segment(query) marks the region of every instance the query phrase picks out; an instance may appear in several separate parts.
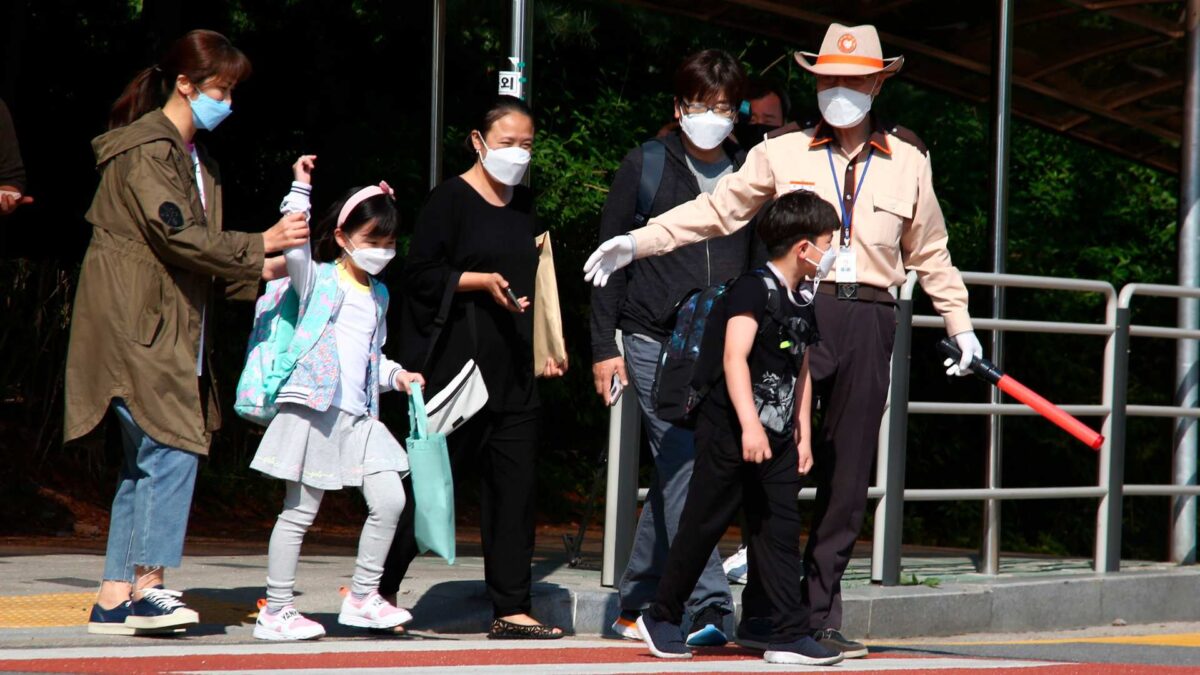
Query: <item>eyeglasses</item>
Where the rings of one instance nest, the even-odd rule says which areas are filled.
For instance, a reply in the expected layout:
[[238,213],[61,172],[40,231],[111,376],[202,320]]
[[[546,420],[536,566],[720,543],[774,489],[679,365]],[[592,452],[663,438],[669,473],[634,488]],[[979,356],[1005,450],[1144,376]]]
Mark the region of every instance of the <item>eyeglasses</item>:
[[718,115],[729,118],[733,116],[736,110],[730,103],[723,102],[710,106],[701,102],[690,102],[684,101],[680,107],[686,115],[700,115],[710,111]]

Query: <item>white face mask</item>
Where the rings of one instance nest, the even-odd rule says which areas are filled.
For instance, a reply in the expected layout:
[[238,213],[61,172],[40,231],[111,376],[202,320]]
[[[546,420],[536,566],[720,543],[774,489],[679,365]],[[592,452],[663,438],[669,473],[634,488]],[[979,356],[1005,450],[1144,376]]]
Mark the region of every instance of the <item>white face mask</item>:
[[871,94],[844,87],[835,87],[817,91],[819,108],[825,121],[836,128],[847,128],[855,126],[864,119],[870,110],[873,98]]
[[691,142],[702,150],[711,150],[719,146],[729,135],[733,131],[734,123],[732,119],[721,116],[711,110],[699,115],[692,115],[682,114],[680,120],[683,131]]
[[494,149],[489,148],[481,135],[480,140],[487,154],[478,153],[484,168],[492,177],[503,184],[510,186],[516,186],[521,182],[526,172],[531,159],[531,153],[523,148],[517,146]]
[[804,261],[814,264],[817,268],[813,277],[818,282],[828,276],[836,261],[837,255],[832,245],[823,252],[813,244],[811,248],[822,252],[820,262],[814,263],[805,256]]
[[[396,255],[395,248],[345,248],[355,265],[370,275],[378,275]],[[347,242],[353,247],[348,238]]]

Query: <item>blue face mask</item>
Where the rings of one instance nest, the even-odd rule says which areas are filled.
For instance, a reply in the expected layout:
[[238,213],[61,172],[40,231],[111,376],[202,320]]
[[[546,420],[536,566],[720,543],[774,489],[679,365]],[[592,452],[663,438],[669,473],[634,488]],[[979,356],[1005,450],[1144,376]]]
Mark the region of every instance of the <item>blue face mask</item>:
[[211,131],[215,129],[220,123],[230,115],[232,111],[230,102],[224,101],[219,101],[210,97],[203,92],[198,92],[197,98],[189,100],[194,122],[197,128]]

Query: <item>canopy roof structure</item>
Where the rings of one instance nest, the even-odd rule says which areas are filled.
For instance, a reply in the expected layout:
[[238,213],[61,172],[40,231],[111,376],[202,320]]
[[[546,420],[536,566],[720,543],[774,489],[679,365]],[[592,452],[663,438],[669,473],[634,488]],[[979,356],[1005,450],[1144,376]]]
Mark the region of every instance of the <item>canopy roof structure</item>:
[[[1012,114],[1055,131],[1173,174],[1179,171],[1186,61],[1185,2],[1178,0],[1024,0],[1015,4],[1013,28]],[[621,0],[626,3],[780,39],[799,48],[816,51],[830,22],[876,25],[883,43],[885,56],[906,55],[900,77],[980,103],[987,103],[991,94],[995,2],[967,0]]]

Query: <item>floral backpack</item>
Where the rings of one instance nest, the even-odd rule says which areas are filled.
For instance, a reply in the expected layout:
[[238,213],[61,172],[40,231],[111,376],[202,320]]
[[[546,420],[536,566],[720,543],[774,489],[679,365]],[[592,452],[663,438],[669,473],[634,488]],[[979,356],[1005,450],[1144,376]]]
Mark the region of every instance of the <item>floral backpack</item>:
[[299,299],[291,284],[290,277],[269,282],[263,295],[256,301],[254,322],[248,346],[245,365],[238,382],[234,407],[237,414],[250,421],[266,426],[277,415],[276,396],[294,369],[298,355],[289,349],[296,329],[299,313]]

